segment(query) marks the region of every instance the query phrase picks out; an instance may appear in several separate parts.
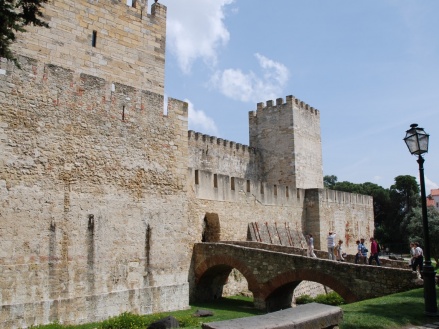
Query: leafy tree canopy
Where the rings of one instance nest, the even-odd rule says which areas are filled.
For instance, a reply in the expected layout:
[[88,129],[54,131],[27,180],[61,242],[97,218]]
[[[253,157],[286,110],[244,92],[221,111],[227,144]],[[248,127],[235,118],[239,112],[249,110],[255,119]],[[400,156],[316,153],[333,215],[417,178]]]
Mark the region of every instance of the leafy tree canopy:
[[337,182],[337,176],[331,175],[325,175],[323,179],[324,187],[330,189],[334,188],[333,187]]
[[415,207],[419,206],[420,202],[420,189],[415,177],[408,175],[402,175],[395,178],[395,183],[390,188],[390,194],[396,211],[395,215],[399,215],[404,216],[409,212]]
[[36,26],[49,27],[47,23],[42,20],[43,16],[41,10],[42,5],[49,0],[0,0],[0,56],[13,61],[18,65],[17,61],[10,49],[11,44],[15,41],[17,32],[25,32],[25,26],[32,24]]
[[400,244],[401,246],[407,243],[408,239],[405,229],[401,225],[405,216],[413,209],[420,205],[420,190],[415,177],[407,175],[402,175],[395,177],[395,182],[388,190],[376,184],[369,182],[358,184],[345,181],[339,183],[336,176],[333,175],[324,177],[324,187],[336,190],[373,196],[373,202],[375,226],[375,237],[382,243]]
[[[405,233],[406,241],[419,242],[423,248],[425,246],[424,241],[423,228],[422,207],[416,207],[411,210],[404,218],[401,224],[402,229]],[[438,267],[439,263],[439,212],[435,209],[430,206],[427,210],[428,223],[430,242],[430,247],[431,257],[435,259]]]

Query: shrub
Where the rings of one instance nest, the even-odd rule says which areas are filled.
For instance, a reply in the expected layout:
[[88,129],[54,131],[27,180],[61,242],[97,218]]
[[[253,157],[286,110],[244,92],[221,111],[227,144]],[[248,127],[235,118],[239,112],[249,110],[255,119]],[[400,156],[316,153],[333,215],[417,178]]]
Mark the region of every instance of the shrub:
[[296,304],[298,305],[302,304],[306,304],[314,302],[314,299],[309,295],[303,295],[296,298]]
[[297,305],[310,303],[314,302],[323,304],[336,306],[340,305],[345,304],[345,303],[342,297],[335,292],[331,292],[327,294],[322,294],[318,295],[314,298],[308,295],[303,295],[296,298],[296,303]]
[[[146,315],[138,315],[130,313],[124,313],[118,316],[110,318],[102,322],[96,329],[143,329],[147,328],[150,324],[164,318],[169,315],[161,313]],[[200,319],[196,317],[192,317],[191,315],[181,315],[179,316],[175,316],[178,321],[181,328],[190,327],[195,327],[200,325]],[[62,329],[60,328],[51,328],[49,329]]]
[[143,329],[147,327],[151,322],[151,318],[147,318],[143,316],[125,312],[118,316],[110,318],[102,322],[99,327],[101,329]]
[[323,304],[336,306],[341,305],[345,303],[343,298],[340,295],[333,291],[327,294],[324,294],[316,296],[314,299],[315,302]]

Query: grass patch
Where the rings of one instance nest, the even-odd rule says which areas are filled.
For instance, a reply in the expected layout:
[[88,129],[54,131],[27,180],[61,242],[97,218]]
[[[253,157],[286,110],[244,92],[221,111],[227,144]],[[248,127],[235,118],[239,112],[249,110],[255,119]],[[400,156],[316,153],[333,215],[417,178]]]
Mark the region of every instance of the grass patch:
[[[181,328],[192,329],[199,329],[203,323],[226,320],[264,314],[265,312],[255,309],[251,298],[238,296],[229,298],[222,298],[211,302],[193,303],[188,310],[149,315],[137,315],[126,313],[99,323],[73,326],[64,326],[57,324],[31,327],[41,329],[145,329],[151,323],[161,318],[171,315],[178,319]],[[350,304],[340,305],[344,313],[343,321],[340,325],[340,329],[388,329],[401,328],[411,325],[420,325],[439,321],[438,317],[429,317],[424,315],[424,305],[423,288]],[[202,318],[191,316],[199,309],[211,310],[215,316]],[[439,289],[435,290],[439,297]]]
[[[423,288],[395,294],[382,297],[339,306],[343,309],[344,315],[343,321],[340,326],[340,329],[384,329],[399,328],[410,325],[418,325],[435,322],[439,321],[439,317],[431,317],[424,315],[425,308],[424,303]],[[438,289],[436,288],[437,295],[439,295]]]
[[[258,310],[253,307],[253,299],[240,296],[235,297],[223,298],[211,302],[199,303],[194,303],[190,305],[190,309],[172,312],[148,315],[137,315],[129,313],[124,313],[116,317],[111,318],[99,323],[71,326],[56,324],[33,326],[32,329],[123,329],[146,329],[149,324],[170,315],[177,319],[181,328],[192,329],[200,329],[202,323],[227,320],[237,318],[247,317],[255,315],[265,314],[264,311]],[[213,312],[215,316],[201,318],[192,316],[198,309],[209,310]]]
[[213,322],[227,320],[252,316],[257,315],[266,314],[266,312],[262,310],[255,309],[253,306],[253,299],[251,298],[240,296],[233,296],[235,297],[222,298],[211,302],[195,303],[191,304],[191,309],[189,313],[193,314],[197,309],[210,310],[215,314],[211,317],[202,318],[198,318],[200,322],[199,326],[193,326],[187,328],[189,329],[197,329],[201,328],[201,323]]

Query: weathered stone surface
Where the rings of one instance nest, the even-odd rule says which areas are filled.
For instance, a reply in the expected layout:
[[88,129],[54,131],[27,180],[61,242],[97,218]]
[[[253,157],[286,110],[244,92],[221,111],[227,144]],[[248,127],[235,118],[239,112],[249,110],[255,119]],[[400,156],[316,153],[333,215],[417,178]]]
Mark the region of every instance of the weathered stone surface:
[[179,324],[177,319],[175,317],[169,316],[167,317],[154,322],[148,326],[148,329],[164,329],[175,328],[179,328]]
[[222,286],[225,282],[232,268],[238,269],[246,279],[248,283],[248,288],[253,294],[255,306],[268,311],[273,311],[289,307],[294,290],[302,280],[308,280],[320,283],[335,291],[348,302],[353,302],[417,288],[416,274],[408,269],[403,269],[355,264],[301,256],[296,254],[294,248],[267,244],[241,241],[240,242],[202,243],[195,244],[193,257],[194,279],[197,283],[197,288],[190,297],[194,300],[213,300],[222,295]]
[[217,322],[204,323],[202,326],[203,329],[244,329],[248,328],[257,329],[316,329],[331,328],[337,325],[342,321],[343,315],[341,308],[322,304],[312,303],[311,304],[301,305],[297,307],[283,310],[263,315],[230,320]]
[[197,310],[193,315],[193,316],[198,317],[207,317],[212,316],[215,314],[211,311],[207,310]]

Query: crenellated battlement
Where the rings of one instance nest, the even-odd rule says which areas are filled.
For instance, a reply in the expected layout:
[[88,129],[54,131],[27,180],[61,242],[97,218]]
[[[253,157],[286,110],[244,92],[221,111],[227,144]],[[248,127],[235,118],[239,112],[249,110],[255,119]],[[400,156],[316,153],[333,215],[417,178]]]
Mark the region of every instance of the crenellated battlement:
[[322,202],[331,203],[345,204],[347,205],[351,204],[356,205],[354,204],[361,205],[373,205],[373,197],[366,195],[359,194],[333,190],[327,189],[322,189],[320,195],[320,199]]
[[264,102],[257,103],[257,107],[256,111],[249,112],[250,117],[257,116],[258,112],[276,109],[280,110],[285,109],[293,109],[294,107],[302,109],[318,116],[320,115],[319,110],[318,110],[297,98],[291,95],[286,96],[286,101],[284,102],[283,98],[277,98],[275,102],[272,100],[267,100],[265,104]]
[[194,141],[200,146],[201,145],[197,143],[205,144],[207,148],[207,146],[215,146],[222,147],[225,149],[229,149],[235,151],[241,151],[244,153],[254,154],[256,150],[253,147],[232,141],[227,140],[213,136],[208,135],[193,131],[194,130],[188,130],[188,138],[189,142]]
[[296,188],[290,185],[273,185],[259,180],[236,177],[220,174],[205,170],[200,170],[189,167],[189,173],[190,185],[194,186],[197,198],[219,201],[238,202],[243,202],[242,198],[251,198],[264,205],[296,205],[305,203],[312,208],[314,204],[333,203],[348,205],[367,205],[371,206],[374,199],[370,196],[353,193],[324,189],[315,189],[309,194],[307,189]]
[[189,175],[188,173],[189,184],[195,187],[196,197],[202,199],[218,201],[239,202],[243,202],[248,199],[250,203],[255,201],[264,205],[295,205],[302,204],[305,199],[305,189],[296,189],[291,186],[271,185],[259,180],[236,177],[211,172],[211,171],[189,168]]

